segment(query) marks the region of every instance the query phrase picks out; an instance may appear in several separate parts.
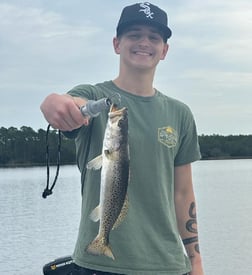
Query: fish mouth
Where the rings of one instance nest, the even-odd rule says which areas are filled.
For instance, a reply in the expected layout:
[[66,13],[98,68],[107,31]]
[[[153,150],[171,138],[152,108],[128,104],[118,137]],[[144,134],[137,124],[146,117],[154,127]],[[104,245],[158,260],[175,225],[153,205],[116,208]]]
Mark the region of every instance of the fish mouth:
[[127,111],[127,108],[125,107],[123,107],[119,109],[118,105],[114,104],[112,104],[110,108],[109,115],[110,118],[112,118],[116,116],[120,116],[124,115]]

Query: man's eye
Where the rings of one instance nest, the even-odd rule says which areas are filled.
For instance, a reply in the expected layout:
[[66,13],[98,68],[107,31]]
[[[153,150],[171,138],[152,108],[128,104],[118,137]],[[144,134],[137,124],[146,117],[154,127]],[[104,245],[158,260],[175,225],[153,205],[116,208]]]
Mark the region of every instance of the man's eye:
[[139,38],[141,36],[138,34],[129,34],[129,37],[132,38]]
[[151,36],[150,35],[149,39],[155,41],[161,40],[160,39],[160,37],[155,35]]

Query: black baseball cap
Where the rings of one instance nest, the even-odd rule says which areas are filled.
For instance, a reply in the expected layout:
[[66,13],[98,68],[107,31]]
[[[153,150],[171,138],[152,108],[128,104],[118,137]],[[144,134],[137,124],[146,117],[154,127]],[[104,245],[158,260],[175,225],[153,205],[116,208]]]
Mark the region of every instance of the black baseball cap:
[[141,24],[153,26],[157,28],[163,35],[164,42],[165,41],[172,36],[172,32],[168,25],[168,18],[166,12],[158,7],[148,2],[142,2],[144,3],[139,3],[127,6],[123,9],[117,26],[116,32],[117,38],[130,26],[136,24]]

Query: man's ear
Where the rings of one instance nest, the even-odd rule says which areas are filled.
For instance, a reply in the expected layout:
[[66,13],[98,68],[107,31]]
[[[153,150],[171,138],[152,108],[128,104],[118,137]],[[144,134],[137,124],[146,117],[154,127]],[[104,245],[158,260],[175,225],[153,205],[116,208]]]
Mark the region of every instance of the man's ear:
[[167,54],[169,48],[169,44],[165,43],[163,50],[163,52],[161,56],[160,60],[164,60]]
[[116,54],[120,54],[120,45],[119,47],[120,42],[118,38],[116,37],[114,37],[113,40],[113,44],[114,50]]

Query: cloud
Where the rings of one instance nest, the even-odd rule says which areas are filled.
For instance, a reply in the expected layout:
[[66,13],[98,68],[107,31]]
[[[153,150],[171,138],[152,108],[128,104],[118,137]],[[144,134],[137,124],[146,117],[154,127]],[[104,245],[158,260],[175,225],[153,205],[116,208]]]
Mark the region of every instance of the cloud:
[[[22,88],[25,89],[25,93],[34,92],[33,87],[37,91],[42,88],[46,89],[45,85],[59,82],[63,83],[72,78],[72,75],[80,75],[81,71],[80,66],[84,64],[86,59],[86,64],[90,64],[90,60],[95,53],[95,48],[97,37],[103,36],[101,27],[91,24],[88,20],[84,20],[79,24],[72,22],[62,14],[51,11],[47,9],[2,3],[0,5],[0,18],[1,22],[0,27],[1,46],[0,57],[1,61],[0,68],[0,89],[4,90],[8,90],[11,94],[21,92]],[[93,67],[88,65],[91,72]]]
[[[115,77],[118,71],[118,57],[114,54],[112,46],[112,38],[121,9],[124,5],[132,4],[132,0],[123,2],[108,0],[104,6],[100,1],[84,2],[80,0],[66,1],[39,1],[33,0],[19,1],[13,0],[0,2],[0,90],[5,96],[0,106],[0,115],[3,126],[27,125],[35,128],[41,125],[43,118],[39,110],[39,106],[44,97],[51,92],[63,93],[74,86],[81,83],[94,83]],[[155,79],[156,88],[168,95],[180,99],[191,107],[198,123],[199,133],[230,133],[234,130],[241,133],[247,133],[251,127],[249,116],[251,117],[251,92],[252,80],[251,69],[252,57],[250,48],[252,43],[250,32],[252,28],[252,20],[251,16],[252,4],[251,0],[213,0],[209,1],[193,0],[188,1],[180,0],[175,2],[162,0],[157,0],[156,4],[168,11],[169,23],[173,31],[168,55],[166,62],[160,62]]]
[[251,64],[252,58],[250,46],[252,43],[252,37],[250,34],[252,27],[252,5],[251,1],[212,1],[203,1],[205,2],[199,1],[191,1],[180,7],[175,14],[174,25],[178,32],[178,35],[175,41],[179,47],[188,49],[195,51],[224,63],[243,63],[247,69],[249,64]]
[[[68,54],[75,53],[70,49],[75,49],[73,41],[80,41],[85,46],[89,38],[102,31],[98,27],[92,26],[87,22],[83,22],[83,24],[79,26],[69,24],[65,21],[63,16],[54,12],[48,11],[42,9],[25,7],[8,4],[0,4],[0,16],[1,20],[0,31],[2,39],[5,40],[6,45],[21,49],[24,45],[23,51],[27,51],[42,54],[57,53],[61,54],[68,48]],[[59,44],[64,41],[64,44]]]

